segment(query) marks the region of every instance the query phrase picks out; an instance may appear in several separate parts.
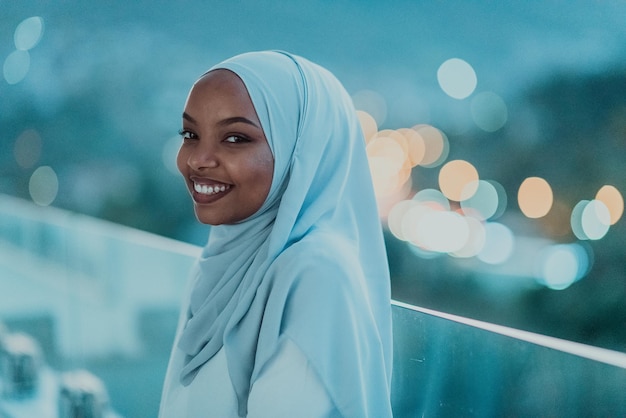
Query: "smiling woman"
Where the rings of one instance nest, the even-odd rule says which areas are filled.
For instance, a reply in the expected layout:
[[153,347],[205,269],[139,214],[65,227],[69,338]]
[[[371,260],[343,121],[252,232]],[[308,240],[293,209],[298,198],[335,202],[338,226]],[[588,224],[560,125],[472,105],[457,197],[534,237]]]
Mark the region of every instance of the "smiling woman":
[[363,135],[352,101],[338,80],[325,69],[301,57],[282,52],[260,52],[238,55],[206,72],[192,87],[183,114],[182,143],[176,160],[193,200],[197,219],[214,226],[190,280],[165,381],[160,411],[161,418],[172,417],[391,417],[390,391],[392,346],[389,272]]
[[215,225],[236,223],[250,216],[260,208],[270,189],[273,170],[273,156],[250,98],[244,85],[237,75],[227,70],[215,70],[206,74],[195,84],[190,93],[183,114],[182,145],[178,154],[177,163],[191,193],[197,218],[203,223]]

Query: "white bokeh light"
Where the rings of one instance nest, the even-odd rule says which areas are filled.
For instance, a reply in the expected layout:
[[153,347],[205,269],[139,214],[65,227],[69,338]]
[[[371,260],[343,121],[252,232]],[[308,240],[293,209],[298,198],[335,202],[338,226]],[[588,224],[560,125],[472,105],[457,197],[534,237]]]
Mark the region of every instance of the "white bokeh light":
[[560,290],[565,289],[581,278],[588,272],[590,263],[589,255],[581,245],[577,244],[560,244],[551,246],[544,250],[540,267],[541,271],[538,278],[540,282],[551,289]]
[[409,241],[416,246],[424,248],[427,244],[423,240],[427,237],[420,236],[419,224],[424,217],[430,212],[434,210],[432,207],[426,204],[417,203],[412,201],[410,206],[403,215],[401,222],[401,234],[405,240]]
[[[463,198],[460,203],[461,207],[465,213],[478,219],[483,220],[489,219],[497,213],[500,206],[501,206],[499,193],[498,192],[493,184],[484,180],[479,180],[476,184],[471,187],[466,186],[462,194]],[[470,196],[467,198],[464,196]]]
[[502,128],[506,123],[508,119],[508,112],[507,107],[503,99],[493,92],[482,92],[473,97],[471,104],[471,112],[474,123],[481,129],[487,132],[494,132]]
[[445,93],[451,97],[457,99],[463,99],[469,97],[474,91],[477,85],[477,77],[475,72],[471,65],[462,59],[453,58],[444,62],[439,68],[437,72],[437,78],[440,86]]
[[387,219],[387,224],[390,231],[394,236],[400,240],[407,241],[408,239],[404,234],[402,225],[406,214],[411,208],[417,204],[416,202],[409,200],[402,200],[394,205],[389,212]]
[[412,200],[421,203],[425,203],[436,206],[442,209],[446,210],[450,210],[450,203],[448,199],[439,190],[433,189],[423,189],[418,192],[413,196]]
[[42,37],[44,27],[42,18],[38,16],[34,16],[23,20],[16,28],[14,35],[14,41],[16,49],[26,51],[33,48],[38,44]]
[[494,222],[490,222],[485,225],[485,243],[481,251],[477,256],[480,260],[488,264],[501,264],[508,260],[513,252],[514,246],[514,236],[511,230],[506,226],[502,224]]
[[181,139],[179,136],[175,136],[166,141],[163,146],[162,153],[162,160],[164,165],[168,170],[168,171],[177,176],[181,173],[178,171],[176,159],[181,143]]
[[583,229],[581,221],[582,219],[582,214],[586,206],[590,202],[587,200],[582,200],[576,204],[573,209],[570,218],[570,224],[572,231],[577,238],[581,240],[588,240],[589,238],[585,233]]
[[482,222],[475,218],[471,217],[464,217],[469,229],[469,236],[464,246],[458,250],[450,253],[452,256],[460,258],[467,258],[476,256],[484,247],[486,236],[485,228]]
[[12,85],[21,82],[26,76],[30,68],[30,55],[27,51],[21,50],[16,50],[8,55],[4,62],[3,69],[3,75],[7,83]]
[[50,205],[56,198],[58,191],[58,187],[59,185],[57,176],[54,170],[48,166],[43,166],[36,169],[31,176],[29,183],[29,192],[32,199],[37,205],[44,206]]
[[581,200],[574,208],[572,212],[570,222],[573,233],[579,240],[598,240],[604,237],[610,228],[611,217],[609,209],[602,201],[596,200]]
[[425,212],[417,224],[416,234],[420,239],[421,246],[428,250],[443,253],[455,252],[461,250],[467,243],[469,238],[470,232],[469,226],[463,217],[455,212],[435,210]]
[[592,240],[598,240],[604,237],[609,230],[611,218],[609,210],[605,204],[598,200],[591,200],[585,207],[582,213],[581,224],[584,232],[587,237]]

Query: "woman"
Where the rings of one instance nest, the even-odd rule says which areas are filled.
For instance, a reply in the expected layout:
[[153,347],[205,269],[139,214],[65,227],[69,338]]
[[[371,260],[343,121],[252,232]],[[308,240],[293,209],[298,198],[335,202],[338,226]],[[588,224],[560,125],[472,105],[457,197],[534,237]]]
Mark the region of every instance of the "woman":
[[182,139],[177,163],[192,196],[197,219],[213,226],[190,283],[165,382],[160,417],[391,417],[390,388],[392,361],[389,274],[360,125],[349,96],[331,73],[306,59],[283,52],[269,51],[242,54],[213,67],[192,86],[183,115]]

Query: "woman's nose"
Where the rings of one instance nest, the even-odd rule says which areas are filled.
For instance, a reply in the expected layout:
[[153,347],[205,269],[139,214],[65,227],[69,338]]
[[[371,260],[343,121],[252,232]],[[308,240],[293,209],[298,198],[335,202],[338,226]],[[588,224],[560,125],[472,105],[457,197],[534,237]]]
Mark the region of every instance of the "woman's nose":
[[198,144],[192,151],[189,156],[188,160],[188,164],[192,169],[197,170],[201,170],[204,168],[214,168],[218,166],[217,156],[213,147],[206,145],[202,144]]

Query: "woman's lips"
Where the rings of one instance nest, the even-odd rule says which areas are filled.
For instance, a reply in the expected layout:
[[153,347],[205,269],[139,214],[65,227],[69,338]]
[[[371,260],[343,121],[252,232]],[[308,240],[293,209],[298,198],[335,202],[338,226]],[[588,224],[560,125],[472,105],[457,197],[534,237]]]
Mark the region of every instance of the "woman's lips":
[[210,185],[198,183],[193,182],[193,187],[195,192],[205,195],[210,195],[219,193],[224,191],[230,188],[230,185],[221,184],[221,185],[215,184],[217,185]]
[[232,186],[228,184],[211,181],[196,179],[191,179],[191,192],[193,200],[197,203],[204,204],[215,202],[230,192]]

